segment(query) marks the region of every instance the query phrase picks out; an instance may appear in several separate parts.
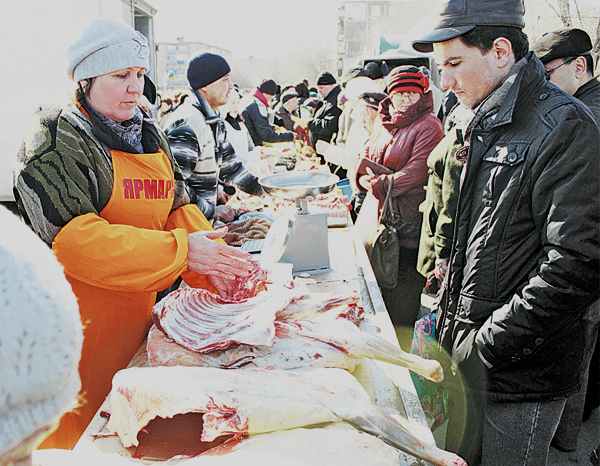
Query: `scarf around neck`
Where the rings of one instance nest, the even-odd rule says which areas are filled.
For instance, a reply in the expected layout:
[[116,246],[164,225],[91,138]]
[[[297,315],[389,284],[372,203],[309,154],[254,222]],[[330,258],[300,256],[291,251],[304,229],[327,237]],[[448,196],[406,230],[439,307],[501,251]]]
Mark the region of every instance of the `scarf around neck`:
[[134,115],[131,119],[119,123],[100,113],[90,106],[90,108],[98,119],[111,131],[115,134],[118,139],[134,148],[139,153],[143,153],[144,149],[142,143],[142,131],[143,115],[140,108],[136,107]]
[[432,92],[428,91],[414,104],[409,107],[404,113],[396,111],[392,104],[391,98],[387,98],[381,102],[380,114],[383,125],[389,129],[407,127],[428,113],[433,113],[433,99]]

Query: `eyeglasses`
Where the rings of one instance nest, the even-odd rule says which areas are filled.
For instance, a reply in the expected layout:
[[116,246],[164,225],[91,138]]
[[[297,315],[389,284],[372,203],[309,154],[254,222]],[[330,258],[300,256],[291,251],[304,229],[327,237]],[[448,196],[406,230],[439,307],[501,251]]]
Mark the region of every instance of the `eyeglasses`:
[[559,68],[565,65],[572,63],[577,57],[573,57],[569,58],[559,65],[549,70],[545,70],[545,77],[549,82],[552,73]]
[[412,102],[413,101],[420,97],[420,94],[416,92],[397,92],[392,95],[392,99],[396,99],[400,101],[403,100],[407,99]]

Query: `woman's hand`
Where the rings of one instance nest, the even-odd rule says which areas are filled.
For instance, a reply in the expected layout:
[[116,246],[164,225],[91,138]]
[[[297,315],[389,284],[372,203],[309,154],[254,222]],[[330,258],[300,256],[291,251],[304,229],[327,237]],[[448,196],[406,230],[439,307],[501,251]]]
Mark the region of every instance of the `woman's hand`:
[[222,298],[227,299],[230,295],[233,289],[235,282],[234,280],[228,280],[216,275],[207,275],[207,279],[209,283],[210,283],[220,296]]
[[225,205],[217,205],[215,208],[215,213],[213,217],[216,219],[220,219],[223,223],[228,223],[232,222],[235,218],[235,210],[231,206]]
[[372,186],[371,183],[372,177],[369,175],[364,175],[360,176],[358,181],[361,186],[362,187],[369,192],[373,191],[372,190]]
[[233,280],[239,277],[244,277],[253,266],[250,262],[253,258],[251,254],[234,247],[228,246],[213,240],[221,238],[229,231],[225,227],[216,230],[200,231],[188,234],[188,269],[201,275],[216,276],[226,280]]
[[448,258],[440,259],[441,258],[436,258],[435,266],[434,270],[434,274],[441,284],[446,274],[449,260]]

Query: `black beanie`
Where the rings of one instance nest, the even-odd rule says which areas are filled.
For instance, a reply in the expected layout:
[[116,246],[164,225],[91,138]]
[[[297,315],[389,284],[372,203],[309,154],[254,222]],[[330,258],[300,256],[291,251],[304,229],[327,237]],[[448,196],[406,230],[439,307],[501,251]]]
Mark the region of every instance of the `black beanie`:
[[316,84],[319,85],[329,85],[336,84],[337,82],[333,75],[326,71],[324,72],[323,72],[318,76]]
[[277,94],[277,85],[274,80],[270,79],[264,79],[260,84],[258,87],[258,90],[265,94],[273,95],[273,96]]
[[200,89],[222,78],[231,72],[231,68],[225,59],[219,55],[208,53],[201,53],[192,58],[188,64],[187,73],[187,78],[190,85],[193,89]]

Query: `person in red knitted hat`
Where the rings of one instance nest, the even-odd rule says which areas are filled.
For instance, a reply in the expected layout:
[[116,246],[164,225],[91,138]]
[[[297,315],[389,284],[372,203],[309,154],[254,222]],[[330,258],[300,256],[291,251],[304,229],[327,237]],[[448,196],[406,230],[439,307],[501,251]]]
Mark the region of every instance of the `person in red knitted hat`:
[[416,66],[402,66],[393,69],[389,75],[387,92],[389,96],[379,103],[379,117],[376,121],[365,156],[391,170],[391,174],[358,175],[357,184],[360,190],[371,193],[379,202],[379,210],[383,205],[391,182],[392,188],[391,197],[394,225],[397,231],[400,244],[399,276],[395,288],[382,288],[383,298],[403,349],[410,350],[414,325],[420,311],[420,296],[426,280],[416,269],[422,214],[417,209],[424,199],[428,173],[427,160],[429,154],[443,138],[443,130],[440,121],[433,113],[433,97],[429,87],[429,78]]

